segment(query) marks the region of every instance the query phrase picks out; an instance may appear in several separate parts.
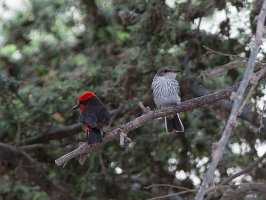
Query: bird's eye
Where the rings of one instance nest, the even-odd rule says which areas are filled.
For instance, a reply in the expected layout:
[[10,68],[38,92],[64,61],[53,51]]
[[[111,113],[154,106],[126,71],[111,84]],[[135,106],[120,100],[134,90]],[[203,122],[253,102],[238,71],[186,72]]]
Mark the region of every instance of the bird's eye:
[[166,69],[164,71],[165,73],[169,71],[170,70]]

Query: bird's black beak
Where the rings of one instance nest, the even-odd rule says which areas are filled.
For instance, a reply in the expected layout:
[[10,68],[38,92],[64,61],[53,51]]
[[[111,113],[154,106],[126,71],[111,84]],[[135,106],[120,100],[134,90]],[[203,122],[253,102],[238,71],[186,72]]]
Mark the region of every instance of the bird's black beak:
[[76,109],[79,108],[79,105],[76,105],[72,107],[72,109]]
[[181,71],[180,69],[175,69],[175,71],[173,72],[177,73]]

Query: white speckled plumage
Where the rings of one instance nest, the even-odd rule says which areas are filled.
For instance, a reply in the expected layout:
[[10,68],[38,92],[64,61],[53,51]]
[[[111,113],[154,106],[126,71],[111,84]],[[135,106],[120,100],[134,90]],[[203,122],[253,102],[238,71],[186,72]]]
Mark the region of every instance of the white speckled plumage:
[[177,74],[175,73],[166,73],[169,75],[165,76],[159,76],[155,75],[155,76],[152,83],[152,87],[154,98],[155,103],[159,109],[160,108],[167,107],[173,105],[179,104],[181,100],[179,96],[179,90],[180,90],[178,81],[176,80],[175,79],[175,78]]
[[[178,81],[177,82],[176,77],[178,70],[175,69],[171,67],[164,67],[160,69],[159,69],[156,75],[154,76],[153,81],[151,87],[153,91],[154,101],[158,108],[162,108],[171,106],[179,104],[181,101],[179,94],[180,89]],[[177,114],[170,116],[165,117],[165,123],[166,131],[171,132],[173,131],[178,132],[184,132],[184,127],[180,118],[178,114],[177,112]]]

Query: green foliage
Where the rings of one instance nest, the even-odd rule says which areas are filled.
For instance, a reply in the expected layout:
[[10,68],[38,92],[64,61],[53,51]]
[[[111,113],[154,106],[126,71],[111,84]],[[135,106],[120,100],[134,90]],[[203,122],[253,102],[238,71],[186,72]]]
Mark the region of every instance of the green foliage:
[[17,49],[16,45],[12,44],[9,44],[7,45],[1,49],[1,53],[3,56],[7,56],[11,57],[12,55],[13,54],[14,54]]
[[[150,86],[153,76],[161,66],[170,65],[183,70],[179,77],[181,88],[181,96],[183,101],[194,97],[189,88],[192,83],[202,84],[211,91],[217,91],[240,80],[245,69],[235,69],[211,78],[202,80],[199,75],[202,70],[210,69],[247,56],[251,32],[248,27],[236,29],[238,37],[230,37],[233,25],[226,20],[220,22],[216,33],[205,31],[198,23],[202,20],[208,19],[218,10],[226,10],[235,8],[240,11],[252,10],[254,2],[250,0],[247,5],[240,5],[233,1],[181,1],[173,7],[169,6],[162,1],[120,1],[96,1],[96,8],[90,9],[93,1],[53,0],[29,0],[24,2],[18,10],[5,8],[5,12],[11,12],[10,17],[0,16],[0,141],[9,144],[24,145],[25,140],[44,134],[57,127],[77,123],[79,114],[71,109],[82,92],[93,90],[115,115],[108,128],[115,127],[142,114],[137,105],[139,101],[154,109]],[[128,136],[134,141],[129,146],[123,149],[118,146],[118,140],[104,145],[101,151],[89,154],[83,167],[79,165],[77,159],[69,161],[64,169],[54,166],[54,159],[77,147],[79,141],[85,140],[86,136],[82,133],[61,139],[57,138],[40,142],[47,143],[54,148],[34,149],[26,152],[46,169],[48,179],[65,188],[71,195],[85,199],[146,199],[158,195],[163,195],[169,193],[169,188],[159,188],[145,189],[145,187],[155,183],[170,184],[194,189],[198,187],[188,175],[183,181],[175,174],[183,170],[187,175],[195,174],[199,179],[207,167],[213,143],[218,140],[227,118],[227,113],[211,105],[196,109],[180,114],[186,130],[185,134],[169,134],[165,132],[163,119],[156,120],[136,130]],[[0,160],[0,199],[25,199],[42,200],[49,199],[47,193],[39,186],[28,181],[26,173],[13,164]],[[241,124],[229,143],[245,143],[251,150],[240,155],[229,150],[219,166],[220,172],[230,167],[240,167],[246,165],[256,155],[255,142],[265,141],[265,134],[260,134],[248,123],[241,120]],[[127,24],[123,24],[119,14],[121,10],[131,11],[138,16]],[[254,97],[257,102],[263,94],[264,82],[256,89]],[[220,52],[234,55],[228,56],[207,51],[203,45]],[[250,104],[251,108],[256,112],[257,104]],[[94,13],[88,13],[89,9],[98,11]],[[172,192],[180,192],[180,190],[173,188]],[[260,178],[265,178],[264,172]],[[255,21],[251,16],[250,22]],[[264,60],[264,53],[260,56]]]

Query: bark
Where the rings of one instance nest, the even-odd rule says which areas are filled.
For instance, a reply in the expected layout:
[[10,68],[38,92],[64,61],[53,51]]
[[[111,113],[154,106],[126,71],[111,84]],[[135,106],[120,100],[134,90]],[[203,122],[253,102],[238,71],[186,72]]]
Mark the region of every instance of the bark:
[[[125,124],[124,124],[113,130],[108,133],[104,140],[102,144],[96,144],[88,146],[87,143],[82,143],[78,148],[55,160],[55,162],[58,166],[62,165],[72,159],[82,154],[85,154],[91,151],[99,149],[102,145],[106,143],[119,137],[120,133],[128,133],[146,124],[155,119],[162,117],[171,115],[175,113],[183,112],[189,110],[208,104],[212,104],[220,100],[228,98],[231,96],[231,93],[237,90],[241,82],[234,85],[222,90],[196,98],[185,101],[180,104],[176,106],[150,111]],[[261,71],[257,73],[261,79],[265,78],[266,73],[263,73],[263,77],[260,72],[265,70],[261,70]]]
[[[249,109],[248,108],[244,108],[239,116],[241,118],[249,122],[253,125],[259,127],[261,126],[259,113],[253,112]],[[191,90],[194,95],[199,96],[203,96],[209,94],[210,94],[209,90],[200,85],[194,84],[191,85]],[[227,110],[225,111],[230,112],[232,108],[233,104],[230,101],[223,99],[218,101],[213,105],[217,108]],[[263,127],[261,128],[261,132],[266,132],[266,118],[263,118],[262,121]]]
[[266,196],[266,182],[256,182],[258,183],[254,183],[248,184],[244,186],[240,186],[240,187],[236,189],[225,193],[221,200],[242,200],[246,195],[251,194],[256,194],[261,195],[261,197],[265,198]]

